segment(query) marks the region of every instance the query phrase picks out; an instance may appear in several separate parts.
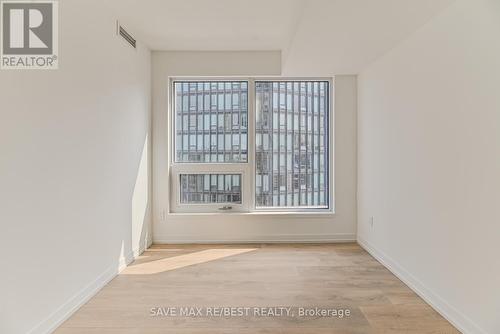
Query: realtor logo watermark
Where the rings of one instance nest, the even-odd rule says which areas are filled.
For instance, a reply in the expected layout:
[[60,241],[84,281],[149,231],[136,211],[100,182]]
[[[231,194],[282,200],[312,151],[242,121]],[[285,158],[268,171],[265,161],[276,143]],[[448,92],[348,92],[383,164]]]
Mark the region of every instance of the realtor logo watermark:
[[31,1],[23,0],[0,0],[1,33],[0,54],[0,69],[58,69],[58,2],[55,0]]

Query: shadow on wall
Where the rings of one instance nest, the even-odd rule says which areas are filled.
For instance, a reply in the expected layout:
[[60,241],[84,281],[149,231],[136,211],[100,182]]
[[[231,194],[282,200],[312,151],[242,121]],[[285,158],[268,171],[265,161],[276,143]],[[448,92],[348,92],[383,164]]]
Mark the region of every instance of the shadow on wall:
[[150,175],[150,155],[149,136],[146,135],[142,149],[136,175],[135,183],[131,199],[131,211],[130,230],[131,236],[130,241],[131,245],[126,245],[126,240],[123,240],[119,259],[120,267],[122,267],[129,263],[135,257],[139,256],[149,245],[149,241],[151,240],[150,199],[151,182]]
[[151,240],[149,233],[151,233],[150,228],[150,192],[151,188],[150,171],[150,158],[149,135],[146,135],[139,165],[131,203],[132,225],[132,245],[139,248],[133,250],[136,256],[148,247],[148,240]]

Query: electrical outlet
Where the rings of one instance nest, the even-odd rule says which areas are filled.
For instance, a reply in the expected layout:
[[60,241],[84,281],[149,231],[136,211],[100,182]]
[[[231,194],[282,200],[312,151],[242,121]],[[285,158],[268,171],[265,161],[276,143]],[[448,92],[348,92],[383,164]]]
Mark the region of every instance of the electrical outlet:
[[369,221],[371,229],[375,228],[374,227],[374,216],[371,216]]

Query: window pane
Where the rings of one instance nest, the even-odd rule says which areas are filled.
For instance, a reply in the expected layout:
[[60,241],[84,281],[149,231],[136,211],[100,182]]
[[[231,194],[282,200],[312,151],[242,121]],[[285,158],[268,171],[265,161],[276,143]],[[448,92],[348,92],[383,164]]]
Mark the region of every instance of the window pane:
[[213,81],[187,82],[175,81],[174,85],[175,103],[175,137],[176,145],[175,162],[196,162],[239,163],[247,161],[247,120],[248,110],[246,101],[248,100],[248,86],[246,81]]
[[185,204],[201,204],[228,203],[241,204],[241,174],[180,174],[180,203]]
[[256,93],[256,185],[255,194],[257,207],[297,207],[328,208],[329,204],[328,193],[328,149],[329,83],[325,81],[256,81],[255,85]]

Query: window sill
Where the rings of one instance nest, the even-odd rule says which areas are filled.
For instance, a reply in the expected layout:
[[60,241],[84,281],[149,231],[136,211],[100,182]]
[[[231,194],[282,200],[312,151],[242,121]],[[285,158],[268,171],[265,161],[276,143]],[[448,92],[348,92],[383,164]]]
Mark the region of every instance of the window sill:
[[166,215],[171,217],[182,216],[197,216],[195,217],[204,216],[265,216],[263,217],[272,216],[279,216],[309,218],[326,218],[335,216],[335,212],[331,211],[301,212],[279,211],[260,211],[256,212],[189,212],[171,212]]

